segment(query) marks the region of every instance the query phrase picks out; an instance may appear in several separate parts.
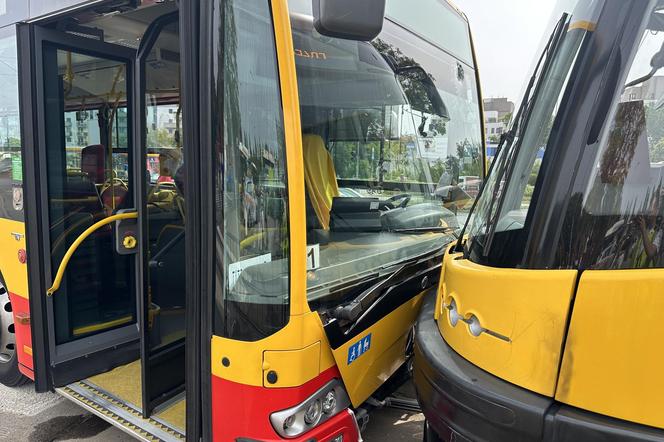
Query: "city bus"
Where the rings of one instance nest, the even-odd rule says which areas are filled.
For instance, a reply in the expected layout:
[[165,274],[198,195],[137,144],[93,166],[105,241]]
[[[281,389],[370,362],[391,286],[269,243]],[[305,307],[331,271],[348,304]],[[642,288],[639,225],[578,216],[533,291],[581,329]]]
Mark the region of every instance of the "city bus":
[[504,139],[461,239],[447,248],[438,294],[425,300],[417,325],[414,362],[414,384],[427,421],[424,439],[430,441],[664,441],[664,359],[661,351],[664,323],[659,316],[664,309],[664,254],[662,238],[664,231],[664,88],[664,1],[605,0],[568,2],[541,56],[513,124]]
[[419,0],[416,8],[399,0],[358,2],[319,0],[105,0],[1,0],[0,198],[0,383],[15,386],[33,380],[37,392],[54,391],[141,440],[296,441],[355,441],[371,407],[381,403],[409,375],[414,323],[424,294],[436,289],[444,251],[468,214],[474,198],[459,187],[459,177],[483,177],[485,160],[478,73],[468,23],[463,14],[444,0]]

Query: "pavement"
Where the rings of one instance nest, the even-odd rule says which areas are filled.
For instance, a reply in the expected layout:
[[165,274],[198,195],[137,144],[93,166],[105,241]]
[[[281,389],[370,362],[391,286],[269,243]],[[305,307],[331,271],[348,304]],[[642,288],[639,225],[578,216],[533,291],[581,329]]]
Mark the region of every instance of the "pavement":
[[[11,389],[0,385],[0,441],[17,442],[21,441],[32,442],[71,441],[104,442],[124,441],[131,442],[131,438],[105,421],[88,413],[78,406],[54,393],[34,393],[33,385],[29,384],[15,389]],[[363,435],[365,442],[405,441],[413,442],[422,440],[423,418],[422,414],[390,408],[383,408],[373,412]]]

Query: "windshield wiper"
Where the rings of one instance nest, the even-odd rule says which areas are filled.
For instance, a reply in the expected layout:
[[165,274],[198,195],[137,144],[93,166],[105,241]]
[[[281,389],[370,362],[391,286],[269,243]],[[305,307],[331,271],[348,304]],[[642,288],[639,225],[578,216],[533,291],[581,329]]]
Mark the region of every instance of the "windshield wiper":
[[439,261],[442,263],[442,252],[439,247],[438,249],[420,254],[406,260],[399,264],[389,266],[384,268],[385,272],[381,273],[378,277],[381,278],[384,274],[384,279],[381,279],[360,292],[354,299],[347,303],[339,306],[328,312],[335,319],[351,322],[355,321],[377,301],[383,294],[385,288],[390,286],[401,276],[407,271],[420,264],[437,256],[441,257]]
[[353,300],[347,304],[340,306],[333,310],[332,315],[337,319],[354,322],[380,295],[383,288],[391,283],[410,263],[401,264],[392,274],[376,283],[363,291]]
[[393,229],[389,231],[395,233],[402,233],[406,234],[413,233],[427,233],[431,232],[436,233],[448,233],[453,235],[456,240],[458,238],[458,234],[456,233],[456,229],[450,227],[433,226],[429,227],[405,228],[397,229]]

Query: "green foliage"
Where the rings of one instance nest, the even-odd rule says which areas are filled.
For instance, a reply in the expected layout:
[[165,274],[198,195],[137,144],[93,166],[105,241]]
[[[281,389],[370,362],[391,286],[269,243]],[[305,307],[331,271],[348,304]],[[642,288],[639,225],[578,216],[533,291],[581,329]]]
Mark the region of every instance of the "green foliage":
[[[159,129],[152,131],[148,131],[146,138],[147,147],[176,147],[174,136],[169,133],[167,129]],[[118,144],[121,146],[123,144]]]
[[650,162],[660,162],[664,161],[664,138],[659,139],[650,149]]

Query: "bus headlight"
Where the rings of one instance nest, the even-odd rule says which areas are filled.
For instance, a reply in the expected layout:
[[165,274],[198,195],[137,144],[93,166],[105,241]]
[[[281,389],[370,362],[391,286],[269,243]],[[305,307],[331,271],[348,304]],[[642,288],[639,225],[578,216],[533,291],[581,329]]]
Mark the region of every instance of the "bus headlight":
[[350,400],[346,391],[341,383],[338,379],[333,379],[301,403],[288,409],[275,412],[270,415],[270,421],[275,430],[280,436],[288,438],[296,437],[306,432],[327,420],[341,411],[350,407]]
[[326,395],[323,401],[322,405],[322,409],[324,413],[329,414],[333,412],[336,407],[336,394],[334,390],[330,390]]
[[306,424],[312,426],[316,424],[321,416],[322,412],[322,407],[320,398],[310,402],[306,409],[304,413],[304,420]]

